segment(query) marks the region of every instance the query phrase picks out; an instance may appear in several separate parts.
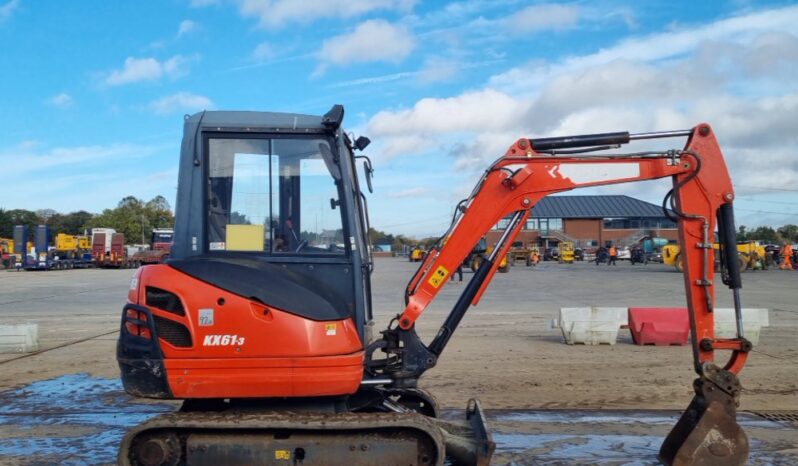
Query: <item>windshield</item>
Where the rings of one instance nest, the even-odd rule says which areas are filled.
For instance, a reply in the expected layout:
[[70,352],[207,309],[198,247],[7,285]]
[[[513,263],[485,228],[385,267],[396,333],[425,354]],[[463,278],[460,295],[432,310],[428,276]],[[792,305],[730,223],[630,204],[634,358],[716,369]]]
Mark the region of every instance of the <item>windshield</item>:
[[327,140],[316,138],[289,139],[243,138],[209,138],[208,143],[208,251],[244,251],[277,254],[342,254],[344,250],[342,215],[339,203],[338,174],[332,175],[329,168],[337,168],[331,158],[332,153]]
[[171,233],[153,233],[152,236],[152,242],[157,243],[171,243],[173,238],[173,234]]

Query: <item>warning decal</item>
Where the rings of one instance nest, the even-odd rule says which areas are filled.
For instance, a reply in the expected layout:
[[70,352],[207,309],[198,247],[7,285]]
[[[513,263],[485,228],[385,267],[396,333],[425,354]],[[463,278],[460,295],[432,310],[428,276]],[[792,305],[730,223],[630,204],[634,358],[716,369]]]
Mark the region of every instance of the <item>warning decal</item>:
[[428,281],[429,284],[435,288],[437,288],[444,282],[447,277],[449,273],[447,269],[440,265],[435,271],[432,276]]
[[337,327],[336,323],[326,323],[325,326],[326,335],[329,336],[335,336],[336,334]]

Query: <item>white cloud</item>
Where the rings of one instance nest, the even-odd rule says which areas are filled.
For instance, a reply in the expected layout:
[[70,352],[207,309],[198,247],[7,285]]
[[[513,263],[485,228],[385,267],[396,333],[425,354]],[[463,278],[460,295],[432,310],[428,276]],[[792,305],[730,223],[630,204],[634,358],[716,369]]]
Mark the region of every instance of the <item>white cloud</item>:
[[411,134],[437,134],[470,131],[496,131],[517,124],[518,117],[528,111],[529,103],[492,89],[485,89],[478,91],[470,91],[455,97],[441,99],[435,98],[425,98],[418,101],[412,109],[393,111],[382,111],[373,116],[368,124],[368,134],[378,137]]
[[186,92],[180,92],[151,102],[148,106],[151,110],[160,115],[164,115],[180,111],[188,111],[190,112],[211,109],[214,107],[213,102],[207,97]]
[[728,49],[718,50],[713,42],[724,42],[731,45],[733,50],[742,46],[749,48],[754,40],[764,34],[782,33],[793,34],[795,21],[798,20],[798,7],[787,7],[782,9],[770,10],[729,18],[712,23],[702,28],[693,27],[625,39],[614,46],[600,50],[593,54],[571,57],[556,63],[548,65],[534,62],[506,71],[491,78],[490,85],[504,90],[521,92],[539,89],[543,84],[555,76],[610,63],[619,60],[656,64],[666,60],[680,59],[707,45],[711,54],[717,52],[726,53]]
[[380,161],[386,160],[397,156],[417,153],[421,152],[429,148],[429,141],[425,138],[419,135],[408,134],[410,135],[400,135],[388,138],[381,144],[381,148],[378,152]]
[[[446,154],[451,157],[451,170],[468,180],[498,157],[518,138],[629,130],[633,132],[684,129],[704,121],[713,125],[734,181],[739,184],[793,189],[798,181],[798,132],[794,131],[798,115],[798,36],[793,28],[798,21],[798,6],[754,12],[697,27],[693,26],[623,40],[615,45],[587,55],[569,57],[552,63],[532,62],[495,75],[480,89],[474,89],[446,98],[422,98],[411,107],[380,111],[371,117],[363,131],[376,141],[372,150],[379,165],[399,156]],[[651,182],[608,188],[601,192],[621,192],[657,202],[664,184]],[[684,140],[658,140],[634,147],[679,148]],[[743,216],[740,223],[759,223]],[[774,167],[765,171],[754,167]]]
[[116,86],[134,83],[144,81],[157,81],[164,77],[175,79],[188,73],[190,64],[195,58],[188,58],[180,55],[176,55],[164,61],[160,61],[154,58],[138,58],[130,57],[126,58],[123,68],[111,71],[105,78],[105,83],[110,86]]
[[357,26],[353,32],[325,40],[319,53],[319,57],[322,61],[338,65],[360,62],[372,62],[377,61],[398,63],[405,59],[411,52],[415,46],[415,40],[410,32],[402,26],[393,25],[383,20],[368,20]]
[[374,84],[380,84],[399,80],[416,76],[418,72],[399,72],[386,75],[366,77],[330,84],[329,87],[334,88],[350,87]]
[[185,35],[197,30],[199,26],[195,21],[189,20],[187,19],[182,21],[179,25],[177,36],[179,38]]
[[[0,166],[32,181],[24,184],[0,184],[0,200],[5,208],[21,208],[34,210],[46,207],[62,212],[70,212],[79,208],[94,212],[98,212],[105,208],[114,207],[118,200],[131,194],[148,200],[159,194],[165,195],[170,201],[174,200],[175,176],[169,178],[158,176],[158,172],[173,164],[163,164],[164,160],[174,160],[175,150],[179,151],[179,140],[164,143],[140,144],[119,142],[113,144],[51,147],[42,142],[26,141],[10,147],[0,147]],[[134,172],[139,175],[131,177],[125,175]]]
[[11,0],[0,7],[0,21],[3,21],[9,18],[18,7],[19,5],[19,0]]
[[67,93],[61,93],[54,96],[47,100],[47,103],[53,106],[64,109],[69,107],[73,105],[74,101],[72,97]]
[[252,54],[254,60],[258,62],[266,61],[272,59],[276,56],[276,52],[273,46],[268,42],[262,42],[255,47]]
[[404,190],[395,191],[387,193],[387,197],[398,198],[404,198],[421,196],[430,192],[430,189],[425,187],[411,187],[413,188],[402,189]]
[[375,11],[397,11],[406,12],[410,11],[416,2],[412,0],[305,0],[301,1],[291,0],[238,0],[239,10],[242,16],[257,18],[259,26],[269,28],[280,27],[292,22],[308,23],[321,18],[351,18]]
[[576,25],[579,19],[579,10],[576,6],[570,5],[548,4],[539,4],[526,7],[507,18],[506,21],[508,29],[512,32],[521,33],[528,33],[539,32],[549,30],[562,30]]
[[457,75],[461,68],[457,61],[439,57],[431,57],[426,59],[424,65],[419,73],[419,80],[423,83],[427,84],[449,80],[450,79]]
[[39,144],[30,145],[22,144],[12,148],[0,151],[0,165],[11,172],[18,174],[33,172],[39,170],[65,166],[79,166],[87,162],[101,160],[105,161],[147,156],[155,152],[157,148],[153,146],[148,146],[120,143],[121,144],[68,147],[57,147],[44,151],[34,151]]

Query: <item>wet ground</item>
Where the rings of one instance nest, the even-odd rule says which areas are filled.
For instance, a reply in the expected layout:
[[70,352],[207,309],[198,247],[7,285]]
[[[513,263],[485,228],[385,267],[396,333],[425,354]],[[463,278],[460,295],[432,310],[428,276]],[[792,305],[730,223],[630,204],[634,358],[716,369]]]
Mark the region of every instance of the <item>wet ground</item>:
[[[101,465],[114,463],[117,447],[126,429],[160,413],[171,411],[176,405],[165,403],[147,403],[131,398],[124,393],[118,379],[98,378],[81,372],[32,383],[20,388],[0,392],[0,465]],[[679,417],[676,411],[584,410],[487,410],[488,423],[497,445],[493,465],[659,465],[656,456],[662,439]],[[769,420],[753,413],[740,413],[738,420],[748,435],[751,443],[750,465],[798,465],[798,424]],[[463,414],[448,409],[446,417],[459,418]],[[798,413],[793,413],[791,418],[798,419]]]

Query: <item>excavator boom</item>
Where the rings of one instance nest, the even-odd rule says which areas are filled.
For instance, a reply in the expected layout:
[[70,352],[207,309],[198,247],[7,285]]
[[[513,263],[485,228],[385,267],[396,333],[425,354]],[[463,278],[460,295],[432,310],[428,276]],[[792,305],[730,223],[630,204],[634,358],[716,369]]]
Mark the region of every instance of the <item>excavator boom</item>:
[[[500,258],[504,256],[536,203],[547,195],[579,188],[632,182],[670,177],[674,183],[663,204],[665,214],[677,220],[680,242],[685,250],[684,283],[690,317],[694,367],[699,376],[694,385],[697,396],[664,444],[659,456],[667,464],[743,464],[748,454],[747,438],[735,421],[735,408],[738,404],[740,388],[736,375],[742,369],[751,346],[742,333],[740,295],[741,281],[735,257],[736,243],[732,206],[734,192],[720,148],[709,125],[701,124],[690,130],[632,135],[626,132],[543,139],[520,139],[486,170],[469,198],[461,202],[451,227],[432,249],[409,283],[406,292],[406,308],[397,318],[398,325],[383,333],[384,338],[367,349],[367,364],[373,377],[389,378],[397,386],[414,387],[418,377],[434,365],[468,309],[476,304],[496,271]],[[503,218],[510,220],[493,253],[472,278],[433,340],[427,345],[420,341],[414,330],[415,323],[479,239]],[[714,338],[714,253],[711,236],[718,226],[723,282],[733,291],[738,323],[738,337],[733,339]],[[634,139],[688,137],[684,149],[607,155],[602,152]],[[727,350],[732,353],[722,369],[714,364],[716,350]],[[383,350],[391,364],[381,365],[374,355],[376,349]]]

